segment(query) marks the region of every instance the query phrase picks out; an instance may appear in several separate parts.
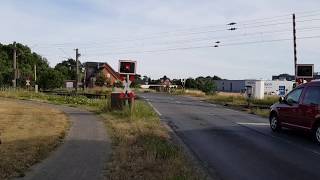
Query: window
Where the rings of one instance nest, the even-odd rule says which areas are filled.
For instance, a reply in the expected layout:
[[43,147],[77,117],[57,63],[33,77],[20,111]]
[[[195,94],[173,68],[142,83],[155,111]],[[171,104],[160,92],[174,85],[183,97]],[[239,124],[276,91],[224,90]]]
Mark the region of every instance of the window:
[[320,105],[320,87],[309,87],[307,90],[303,103],[303,104],[308,105]]
[[293,90],[291,93],[289,93],[286,99],[287,102],[291,104],[297,104],[299,101],[300,97],[302,93],[303,88],[301,88]]

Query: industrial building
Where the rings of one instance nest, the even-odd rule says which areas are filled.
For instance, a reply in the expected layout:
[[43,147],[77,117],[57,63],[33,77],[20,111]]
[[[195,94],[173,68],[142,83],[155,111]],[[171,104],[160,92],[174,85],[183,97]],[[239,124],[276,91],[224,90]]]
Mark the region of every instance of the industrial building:
[[244,93],[246,90],[246,86],[253,86],[259,82],[263,82],[263,84],[264,94],[269,95],[282,95],[286,94],[293,89],[293,85],[294,83],[293,81],[279,80],[216,80],[215,82],[217,90],[218,91],[223,92]]

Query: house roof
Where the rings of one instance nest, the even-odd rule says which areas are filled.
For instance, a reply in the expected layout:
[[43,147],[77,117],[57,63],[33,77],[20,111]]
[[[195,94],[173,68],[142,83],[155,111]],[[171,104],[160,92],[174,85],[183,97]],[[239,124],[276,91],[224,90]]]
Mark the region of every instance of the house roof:
[[106,63],[102,66],[105,68],[116,78],[117,78],[119,81],[120,77],[119,73],[114,70],[108,63]]
[[84,63],[84,64],[86,68],[92,67],[90,68],[95,68],[101,70],[102,68],[106,68],[115,78],[120,79],[120,77],[119,73],[116,72],[108,63],[104,62],[88,62]]

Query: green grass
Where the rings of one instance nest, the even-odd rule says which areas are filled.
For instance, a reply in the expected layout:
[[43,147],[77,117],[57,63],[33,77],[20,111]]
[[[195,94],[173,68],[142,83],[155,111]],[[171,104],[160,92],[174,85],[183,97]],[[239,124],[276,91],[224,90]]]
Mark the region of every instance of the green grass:
[[45,102],[48,102],[56,104],[57,104],[80,105],[92,107],[97,107],[102,108],[101,105],[103,105],[106,100],[100,99],[91,99],[87,98],[84,96],[63,96],[53,95],[41,93],[30,92],[30,91],[19,90],[13,91],[14,90],[10,91],[0,91],[0,97],[9,98],[19,99],[24,100],[33,100]]
[[[229,95],[225,94],[221,95],[220,94],[216,94],[214,95],[206,96],[206,99],[210,102],[218,103],[221,104],[240,105],[244,105],[248,104],[248,103],[247,99],[243,96],[239,95]],[[267,96],[263,99],[251,99],[250,101],[251,105],[262,106],[270,106],[278,101],[279,98],[276,96]]]

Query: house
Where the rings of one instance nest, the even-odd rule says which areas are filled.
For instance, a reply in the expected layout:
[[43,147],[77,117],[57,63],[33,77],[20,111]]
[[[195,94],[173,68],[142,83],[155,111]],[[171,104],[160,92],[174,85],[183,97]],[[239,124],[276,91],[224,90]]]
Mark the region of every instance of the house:
[[119,73],[114,70],[108,63],[96,62],[86,62],[85,64],[84,62],[85,72],[85,79],[84,77],[85,82],[84,83],[86,87],[92,88],[96,86],[96,84],[97,76],[100,74],[98,73],[102,73],[105,77],[107,79],[108,85],[114,85],[116,81],[120,81],[121,78],[120,77]]
[[68,89],[72,89],[76,87],[76,81],[74,80],[65,80],[64,83],[64,88]]

